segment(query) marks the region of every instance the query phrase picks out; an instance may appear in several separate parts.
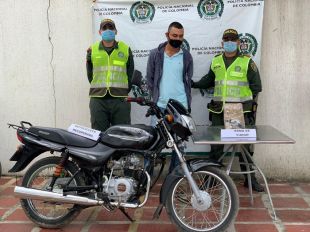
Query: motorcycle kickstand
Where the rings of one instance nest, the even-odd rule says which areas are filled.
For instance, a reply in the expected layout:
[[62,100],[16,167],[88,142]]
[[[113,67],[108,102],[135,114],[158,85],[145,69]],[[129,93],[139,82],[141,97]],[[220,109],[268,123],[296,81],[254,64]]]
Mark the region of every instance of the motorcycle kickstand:
[[122,213],[132,222],[135,222],[134,218],[133,220],[132,218],[125,210],[123,207],[121,207],[119,208]]

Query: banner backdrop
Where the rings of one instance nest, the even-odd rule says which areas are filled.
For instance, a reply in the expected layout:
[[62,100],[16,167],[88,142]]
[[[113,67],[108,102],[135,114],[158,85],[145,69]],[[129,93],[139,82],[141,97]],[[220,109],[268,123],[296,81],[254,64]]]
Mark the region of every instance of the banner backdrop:
[[[167,40],[165,34],[170,23],[174,21],[180,22],[183,26],[185,32],[183,46],[191,52],[194,62],[194,73],[193,80],[197,81],[209,71],[211,61],[214,56],[222,51],[221,43],[223,31],[229,28],[233,28],[237,30],[240,36],[241,43],[240,50],[244,53],[251,55],[258,67],[260,67],[261,45],[262,25],[264,4],[264,0],[202,0],[198,1],[182,0],[176,0],[164,1],[160,0],[138,1],[106,1],[102,0],[95,3],[92,8],[93,16],[93,36],[94,42],[100,40],[99,27],[101,20],[105,18],[109,18],[115,21],[117,30],[117,40],[122,40],[130,46],[134,56],[135,68],[141,71],[145,76],[148,56],[150,50],[156,47],[161,43]],[[201,92],[193,89],[192,114],[197,125],[202,125],[209,124],[207,108],[208,98],[202,96]],[[132,123],[149,123],[150,120],[144,117],[146,109],[132,104]],[[196,146],[189,145],[188,151],[206,151],[206,147]]]

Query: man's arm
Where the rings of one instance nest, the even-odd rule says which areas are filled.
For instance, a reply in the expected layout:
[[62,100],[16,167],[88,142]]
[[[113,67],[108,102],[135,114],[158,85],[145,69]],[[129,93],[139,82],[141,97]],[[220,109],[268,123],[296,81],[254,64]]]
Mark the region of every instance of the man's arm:
[[147,85],[149,89],[151,92],[153,91],[154,79],[155,65],[154,52],[150,51],[150,52],[147,64],[147,68],[146,75]]
[[86,59],[86,63],[87,75],[89,83],[91,83],[93,76],[93,65],[91,59],[91,48],[88,48],[87,53]]
[[249,84],[249,88],[251,89],[253,96],[254,99],[258,94],[258,93],[262,91],[262,86],[259,72],[257,67],[254,61],[251,59],[249,63],[248,68],[247,76]]
[[129,55],[127,63],[127,68],[128,84],[128,92],[130,92],[132,85],[132,78],[134,70],[134,61],[132,52],[130,48],[129,49]]
[[194,67],[193,66],[193,59],[190,53],[190,60],[188,70],[187,69],[187,74],[191,81],[191,79],[192,79]]
[[194,88],[207,89],[215,86],[215,75],[213,71],[211,70],[211,66],[210,69],[208,73],[209,74],[204,75],[198,82],[192,82],[192,88]]

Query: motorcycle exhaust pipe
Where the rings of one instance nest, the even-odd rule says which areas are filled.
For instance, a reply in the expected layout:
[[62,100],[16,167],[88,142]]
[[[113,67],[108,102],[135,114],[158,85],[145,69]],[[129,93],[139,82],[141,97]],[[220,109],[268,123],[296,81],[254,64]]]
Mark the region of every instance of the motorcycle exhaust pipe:
[[68,203],[81,205],[90,206],[102,205],[105,202],[101,201],[87,198],[88,197],[83,197],[72,195],[65,195],[58,193],[40,190],[35,189],[16,186],[14,190],[15,197],[16,196],[25,199],[29,198],[29,199],[46,201],[55,202]]

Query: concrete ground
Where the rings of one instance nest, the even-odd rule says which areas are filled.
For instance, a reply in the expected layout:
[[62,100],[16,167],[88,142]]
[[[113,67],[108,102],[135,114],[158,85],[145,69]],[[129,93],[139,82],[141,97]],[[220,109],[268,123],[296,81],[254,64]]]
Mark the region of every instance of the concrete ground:
[[[127,212],[137,221],[131,224],[120,211],[108,212],[100,207],[94,207],[84,210],[72,223],[61,229],[54,230],[42,229],[38,227],[28,219],[21,208],[19,200],[13,196],[13,192],[14,186],[21,180],[10,177],[2,177],[0,180],[0,232],[46,232],[50,231],[83,232],[112,232],[116,231],[145,232],[157,232],[161,231],[170,232],[176,231],[176,229],[167,216],[164,209],[159,220],[153,221],[152,216],[158,202],[158,194],[160,187],[160,183],[153,189],[151,196],[145,207],[141,209],[131,210]],[[240,207],[236,222],[226,231],[247,232],[310,232],[310,183],[280,183],[272,182],[269,184],[272,197],[278,218],[278,221],[273,221],[270,215],[270,208],[267,195],[264,193],[255,193],[253,207],[250,203],[247,189],[243,187],[241,183],[235,182],[238,188],[240,200]]]

